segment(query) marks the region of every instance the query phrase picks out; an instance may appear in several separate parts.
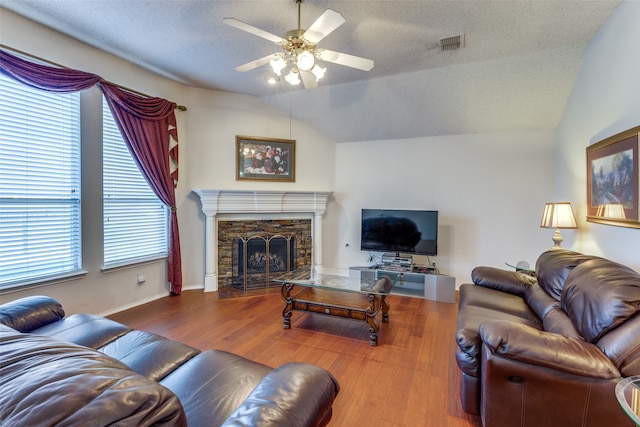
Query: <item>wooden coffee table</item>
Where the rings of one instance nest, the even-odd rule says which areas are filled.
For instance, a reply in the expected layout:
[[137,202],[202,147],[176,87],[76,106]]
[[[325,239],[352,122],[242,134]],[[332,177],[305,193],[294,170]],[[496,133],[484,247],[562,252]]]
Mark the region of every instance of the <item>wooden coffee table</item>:
[[308,268],[287,273],[272,280],[281,284],[281,294],[285,302],[285,307],[283,311],[283,329],[290,329],[292,312],[294,310],[364,321],[369,325],[369,344],[375,347],[378,343],[378,337],[379,325],[375,316],[382,310],[382,323],[388,323],[390,305],[386,299],[395,283],[387,276],[383,276],[377,280],[364,280],[341,276],[318,274],[312,273]]

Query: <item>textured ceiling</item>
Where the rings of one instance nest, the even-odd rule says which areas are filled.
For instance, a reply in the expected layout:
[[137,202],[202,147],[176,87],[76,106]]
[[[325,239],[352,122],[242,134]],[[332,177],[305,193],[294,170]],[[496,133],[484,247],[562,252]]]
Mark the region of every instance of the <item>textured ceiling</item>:
[[[297,27],[297,7],[293,0],[227,1],[207,0],[0,0],[0,6],[186,85],[258,96],[296,118],[302,120],[338,142],[502,131],[516,129],[553,129],[557,127],[587,45],[622,0],[583,1],[555,0],[448,1],[306,0],[302,6],[302,28],[306,28],[328,8],[340,12],[347,22],[319,43],[319,47],[373,59],[376,65],[369,73],[329,63],[326,76],[315,90],[291,89],[285,81],[274,87],[264,83],[271,67],[266,66],[244,73],[235,72],[234,67],[281,50],[280,46],[222,23],[223,18],[232,17],[279,36]],[[465,48],[456,51],[439,52],[438,39],[458,34],[465,34]]]

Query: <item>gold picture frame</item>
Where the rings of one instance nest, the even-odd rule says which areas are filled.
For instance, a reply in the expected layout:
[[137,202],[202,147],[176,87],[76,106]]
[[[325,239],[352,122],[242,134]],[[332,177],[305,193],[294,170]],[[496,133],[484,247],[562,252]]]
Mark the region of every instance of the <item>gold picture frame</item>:
[[586,147],[587,169],[587,221],[591,222],[631,228],[640,228],[639,203],[640,194],[638,162],[640,125],[605,139]]
[[236,135],[236,180],[258,180],[284,182],[295,182],[295,148],[296,140]]

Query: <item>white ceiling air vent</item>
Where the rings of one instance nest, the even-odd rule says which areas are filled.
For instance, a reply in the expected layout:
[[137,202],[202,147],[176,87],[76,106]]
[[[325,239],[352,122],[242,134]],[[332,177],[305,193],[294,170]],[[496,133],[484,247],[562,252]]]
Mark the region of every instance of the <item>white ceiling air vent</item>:
[[456,50],[464,46],[465,38],[464,34],[460,35],[452,36],[439,39],[440,45],[440,51],[449,51]]

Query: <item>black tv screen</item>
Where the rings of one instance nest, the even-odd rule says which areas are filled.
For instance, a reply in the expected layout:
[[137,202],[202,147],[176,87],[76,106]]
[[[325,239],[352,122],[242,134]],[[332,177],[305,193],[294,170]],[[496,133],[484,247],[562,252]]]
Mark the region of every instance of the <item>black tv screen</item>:
[[387,252],[406,253],[437,256],[438,222],[438,211],[430,210],[396,210],[362,209],[361,250]]

